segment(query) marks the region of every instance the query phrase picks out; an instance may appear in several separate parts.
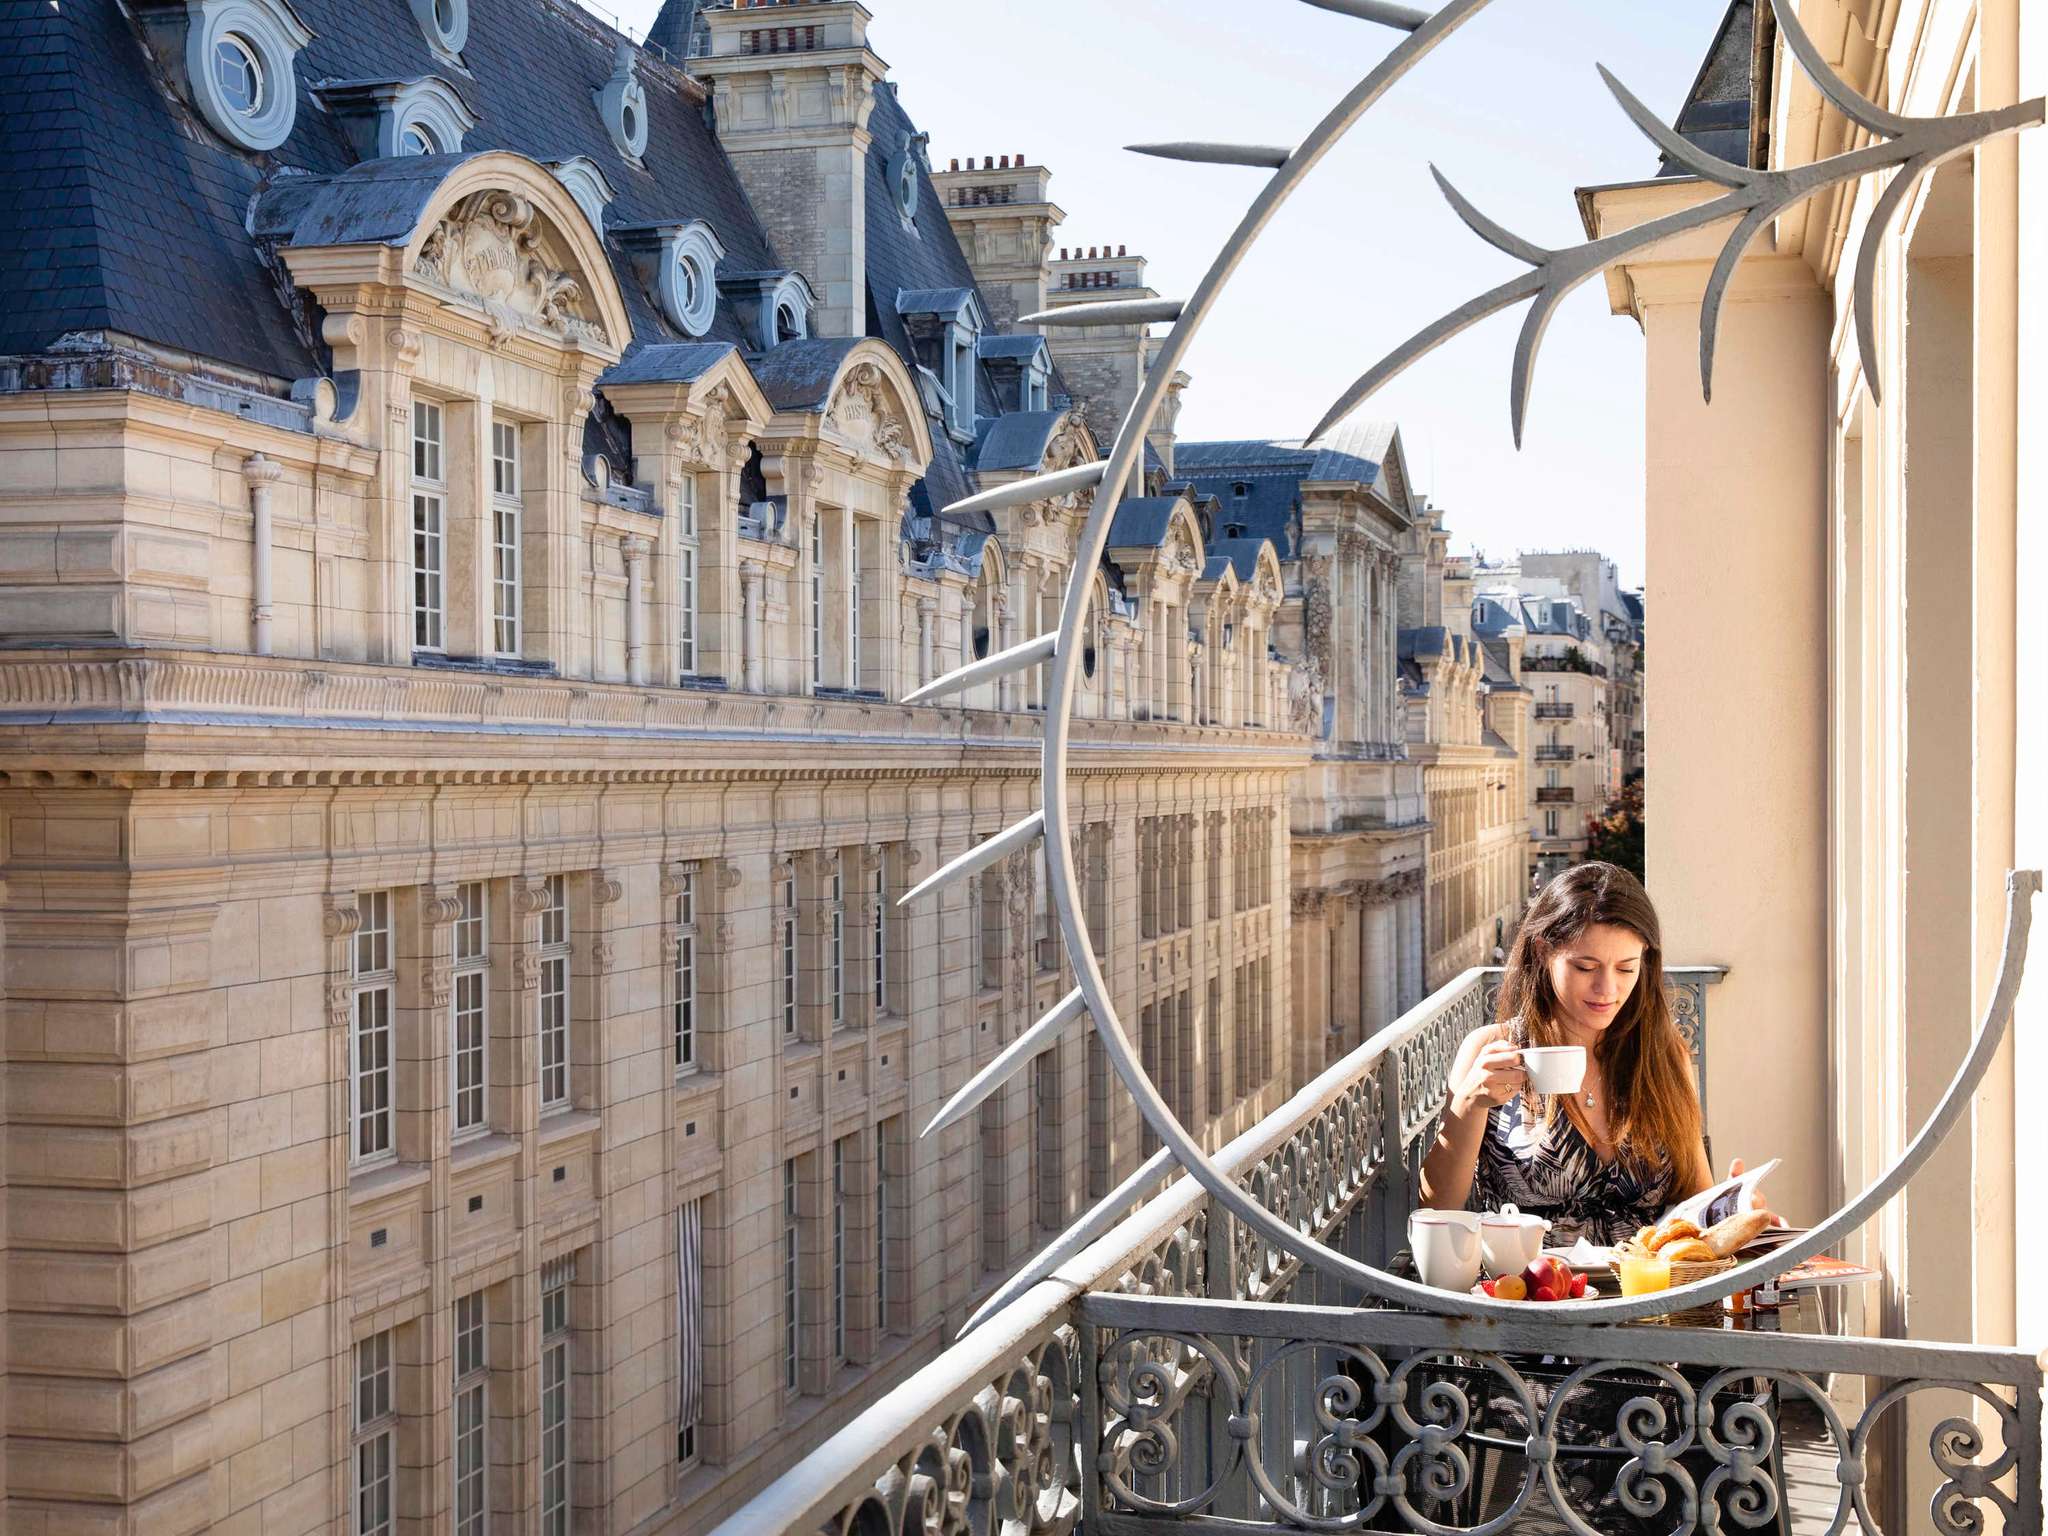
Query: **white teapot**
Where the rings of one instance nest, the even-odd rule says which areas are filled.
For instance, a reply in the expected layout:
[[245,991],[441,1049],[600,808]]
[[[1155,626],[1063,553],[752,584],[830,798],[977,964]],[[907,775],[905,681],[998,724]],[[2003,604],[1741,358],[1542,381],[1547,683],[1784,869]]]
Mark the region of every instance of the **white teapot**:
[[1494,1277],[1518,1274],[1541,1255],[1544,1238],[1551,1227],[1545,1218],[1520,1213],[1516,1205],[1509,1203],[1496,1212],[1483,1213],[1477,1219],[1485,1266]]

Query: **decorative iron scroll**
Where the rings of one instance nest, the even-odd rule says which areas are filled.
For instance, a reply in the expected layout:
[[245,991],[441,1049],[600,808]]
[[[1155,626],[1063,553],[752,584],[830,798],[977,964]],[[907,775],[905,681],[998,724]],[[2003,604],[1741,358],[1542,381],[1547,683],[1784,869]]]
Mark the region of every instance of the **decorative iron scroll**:
[[[1369,0],[1317,0],[1321,4],[1409,33],[1294,149],[1284,153],[1262,146],[1171,144],[1139,147],[1146,153],[1207,163],[1270,169],[1272,173],[1188,301],[1144,301],[1142,316],[1120,303],[1075,305],[1020,318],[1020,324],[1078,326],[1172,321],[1105,460],[1011,482],[952,505],[957,515],[1023,505],[1088,488],[1094,491],[1055,633],[1037,636],[940,678],[909,697],[936,698],[1051,660],[1053,670],[1043,735],[1043,808],[949,862],[902,898],[908,904],[1043,840],[1050,892],[1077,985],[1073,993],[964,1087],[932,1123],[945,1124],[1019,1070],[1082,1011],[1091,1017],[1103,1050],[1166,1151],[1207,1189],[1217,1208],[1270,1245],[1374,1296],[1423,1311],[1503,1318],[1520,1304],[1429,1289],[1333,1250],[1251,1198],[1217,1167],[1175,1116],[1144,1069],[1117,1012],[1087,933],[1073,859],[1066,761],[1091,602],[1091,588],[1124,487],[1130,483],[1148,430],[1195,335],[1259,235],[1327,153],[1404,76],[1491,1],[1451,0],[1430,16]],[[1544,251],[1496,226],[1447,187],[1454,207],[1480,234],[1532,264],[1531,271],[1428,330],[1348,392],[1325,421],[1335,421],[1393,372],[1476,318],[1524,297],[1537,299],[1517,350],[1515,412],[1518,434],[1536,347],[1552,309],[1570,289],[1633,251],[1734,214],[1788,207],[1820,188],[1903,165],[1876,209],[1880,229],[1915,178],[1979,142],[2041,122],[2043,102],[1951,119],[1904,119],[1872,106],[1832,74],[1779,0],[1772,0],[1788,47],[1832,103],[1886,141],[1794,172],[1755,171],[1710,159],[1651,119],[1630,94],[1616,87],[1623,106],[1666,152],[1733,189],[1720,200],[1563,254]],[[1576,1304],[1585,1320],[1609,1324],[1708,1301],[1752,1285],[1837,1243],[1902,1187],[1959,1120],[2007,1030],[2022,970],[2038,872],[2009,875],[2005,943],[1998,980],[1969,1052],[1935,1111],[1899,1159],[1861,1196],[1775,1253],[1656,1297],[1602,1299]],[[1755,231],[1747,220],[1723,261],[1730,271]],[[1401,1104],[1404,1132],[1435,1111]],[[1438,1050],[1439,1040],[1410,1041],[1404,1052]]]
[[[1932,1351],[1884,1341],[1800,1341],[1823,1366],[1794,1369],[1771,1362],[1778,1338],[1746,1334],[1718,1353],[1749,1352],[1754,1360],[1684,1368],[1652,1358],[1658,1331],[1584,1332],[1593,1353],[1535,1377],[1504,1353],[1444,1339],[1395,1345],[1287,1336],[1288,1307],[1268,1307],[1269,1320],[1251,1337],[1160,1327],[1098,1330],[1093,1492],[1103,1513],[1176,1517],[1228,1514],[1237,1530],[1397,1530],[1489,1536],[1545,1511],[1580,1536],[1616,1520],[1667,1533],[1776,1527],[1782,1493],[1775,1471],[1783,1401],[1802,1401],[1822,1434],[1809,1456],[1831,1454],[1836,1498],[1825,1529],[1832,1536],[1855,1521],[1868,1536],[1884,1536],[1866,1489],[1873,1439],[1907,1398],[1940,1392],[1952,1410],[1929,1430],[1924,1454],[1941,1478],[1919,1530],[1975,1536],[1996,1518],[2006,1530],[2040,1530],[2040,1375],[2019,1351],[1949,1361],[1953,1375],[1900,1374],[1886,1357],[1898,1353],[1905,1371],[1927,1368]],[[1845,1421],[1824,1384],[1829,1371],[1871,1375],[1874,1393],[1854,1423]]]

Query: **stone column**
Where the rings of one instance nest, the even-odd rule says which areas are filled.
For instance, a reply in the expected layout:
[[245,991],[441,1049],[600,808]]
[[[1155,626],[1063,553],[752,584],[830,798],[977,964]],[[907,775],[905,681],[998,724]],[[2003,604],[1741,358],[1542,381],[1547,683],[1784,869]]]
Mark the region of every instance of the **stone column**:
[[1360,1041],[1362,1020],[1359,980],[1361,973],[1362,901],[1357,890],[1345,890],[1329,906],[1333,933],[1331,958],[1330,1015],[1326,1037],[1327,1059],[1334,1060]]
[[250,492],[252,519],[251,609],[253,655],[264,656],[272,655],[272,489],[284,474],[280,466],[259,453],[244,461],[243,475]]
[[[991,655],[1006,650],[1013,642],[1010,624],[1010,602],[1004,593],[998,591],[991,594],[990,600],[992,637],[990,643]],[[1008,673],[997,680],[997,709],[1008,712],[1017,707],[1016,674]]]
[[1368,1033],[1384,1027],[1397,1017],[1398,977],[1395,928],[1395,910],[1381,890],[1365,908],[1364,979],[1365,1028]]
[[1415,881],[1407,885],[1398,901],[1398,942],[1399,1006],[1403,1012],[1419,1003],[1423,995],[1423,948],[1422,897]]
[[743,560],[740,566],[740,583],[743,643],[742,685],[745,692],[756,693],[763,690],[763,635],[762,594],[763,567],[757,560]]
[[934,632],[938,608],[937,598],[930,596],[919,596],[916,605],[918,628],[918,685],[922,686],[931,682],[936,675],[934,657]]
[[1294,981],[1294,1008],[1280,1017],[1291,1022],[1290,1036],[1282,1041],[1274,1068],[1292,1082],[1302,1082],[1325,1065],[1325,1041],[1329,1028],[1331,946],[1326,910],[1328,892],[1306,889],[1292,894],[1291,958]]
[[627,679],[632,685],[643,686],[647,683],[646,667],[645,566],[651,546],[645,538],[635,535],[623,539],[621,549],[627,580],[627,601],[625,642]]

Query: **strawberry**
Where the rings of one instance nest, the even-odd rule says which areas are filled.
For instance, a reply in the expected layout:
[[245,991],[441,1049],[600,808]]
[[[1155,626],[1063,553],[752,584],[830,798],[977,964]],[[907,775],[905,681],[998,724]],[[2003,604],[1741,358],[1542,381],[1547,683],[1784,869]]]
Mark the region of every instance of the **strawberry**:
[[1584,1299],[1587,1289],[1587,1277],[1582,1273],[1575,1273],[1572,1278],[1569,1295],[1571,1299]]

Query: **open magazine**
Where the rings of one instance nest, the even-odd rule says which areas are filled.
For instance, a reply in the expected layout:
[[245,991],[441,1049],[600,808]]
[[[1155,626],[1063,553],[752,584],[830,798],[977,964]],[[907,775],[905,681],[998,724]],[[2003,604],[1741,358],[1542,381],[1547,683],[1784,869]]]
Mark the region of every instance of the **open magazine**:
[[1702,1230],[1750,1208],[1752,1194],[1763,1179],[1779,1166],[1781,1159],[1774,1158],[1738,1176],[1725,1180],[1671,1206],[1663,1215],[1663,1222],[1679,1218],[1690,1221]]

